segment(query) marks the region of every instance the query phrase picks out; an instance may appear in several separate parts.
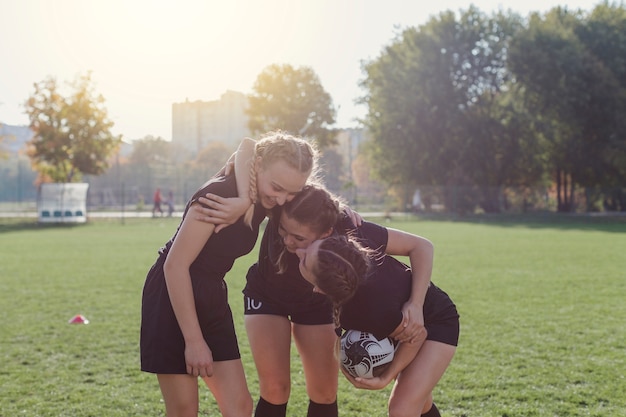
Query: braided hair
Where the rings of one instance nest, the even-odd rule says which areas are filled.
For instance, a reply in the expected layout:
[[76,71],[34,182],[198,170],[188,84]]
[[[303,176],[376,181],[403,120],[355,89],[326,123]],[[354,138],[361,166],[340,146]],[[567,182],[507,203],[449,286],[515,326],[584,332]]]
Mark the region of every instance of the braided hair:
[[341,306],[352,298],[367,275],[372,264],[371,257],[372,251],[364,247],[353,238],[348,235],[329,236],[321,241],[317,256],[317,261],[314,271],[317,287],[330,298],[334,305],[333,316],[336,327],[340,327],[339,318],[341,310]]
[[250,165],[249,177],[250,181],[249,197],[253,203],[244,216],[244,222],[250,226],[254,211],[254,206],[258,199],[257,174],[255,161],[260,158],[260,165],[264,170],[277,161],[283,161],[290,167],[310,177],[316,175],[317,165],[318,153],[315,147],[305,139],[288,134],[282,131],[275,131],[266,133],[255,145],[254,157]]
[[[315,183],[309,183],[289,202],[284,205],[281,209],[281,214],[285,215],[301,224],[308,226],[310,230],[318,236],[322,235],[327,231],[333,228],[339,218],[342,203],[340,199],[325,189],[322,185]],[[280,253],[276,261],[276,265],[278,273],[285,273],[287,266],[286,261],[284,257],[288,250],[283,245]]]

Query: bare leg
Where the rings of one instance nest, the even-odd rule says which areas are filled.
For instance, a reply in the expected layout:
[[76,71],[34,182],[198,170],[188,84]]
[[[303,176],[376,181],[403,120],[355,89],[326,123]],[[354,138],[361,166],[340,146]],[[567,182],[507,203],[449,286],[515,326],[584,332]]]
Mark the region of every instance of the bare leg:
[[291,323],[286,317],[271,315],[245,315],[245,324],[252,353],[256,366],[259,378],[260,394],[267,402],[278,405],[288,403],[291,382],[290,374]]
[[389,401],[389,417],[419,416],[430,409],[432,404],[432,391],[443,375],[454,355],[457,347],[434,341],[426,340],[413,361],[399,374],[392,391]]
[[306,380],[307,393],[312,401],[319,404],[330,404],[336,401],[337,397],[338,378],[339,368],[338,357],[335,351],[338,338],[334,330],[334,325],[330,324],[320,325],[305,325],[293,324],[293,331],[295,342],[301,357]]
[[184,374],[158,374],[157,376],[165,404],[167,417],[197,417],[199,405],[198,402],[198,382],[197,377]]
[[223,417],[247,417],[252,415],[252,411],[253,405],[251,396],[248,388],[242,363],[240,359],[234,360],[213,362],[213,376],[203,378],[216,400]]

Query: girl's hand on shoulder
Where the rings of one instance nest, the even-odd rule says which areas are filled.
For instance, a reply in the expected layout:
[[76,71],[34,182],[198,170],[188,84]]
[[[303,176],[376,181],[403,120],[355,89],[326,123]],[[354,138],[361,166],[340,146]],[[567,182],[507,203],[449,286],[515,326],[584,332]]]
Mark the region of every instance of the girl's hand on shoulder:
[[235,223],[241,216],[245,214],[251,203],[249,198],[236,197],[226,198],[209,193],[204,197],[199,197],[199,204],[194,205],[193,209],[195,213],[194,217],[196,220],[217,225],[214,232],[216,233],[231,224]]
[[363,219],[361,215],[357,212],[353,210],[348,206],[344,206],[343,209],[344,213],[349,217],[353,225],[359,228],[362,224]]

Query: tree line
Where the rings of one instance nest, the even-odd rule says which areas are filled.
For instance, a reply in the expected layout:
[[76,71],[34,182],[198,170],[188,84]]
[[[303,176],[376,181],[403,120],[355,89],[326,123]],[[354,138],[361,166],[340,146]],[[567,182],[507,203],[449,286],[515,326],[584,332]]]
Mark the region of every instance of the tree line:
[[366,75],[361,84],[367,93],[361,98],[369,110],[363,124],[373,133],[369,145],[370,163],[377,176],[392,186],[458,186],[467,192],[462,201],[468,211],[477,206],[488,213],[502,210],[504,190],[508,187],[531,187],[543,184],[556,192],[558,211],[567,212],[575,209],[577,190],[586,190],[586,210],[596,210],[599,206],[626,211],[626,117],[626,11],[623,6],[605,2],[586,12],[557,7],[544,14],[534,13],[525,18],[515,13],[502,11],[488,15],[473,7],[459,13],[443,12],[421,26],[406,29],[375,59],[363,65]]
[[[359,152],[366,157],[369,173],[405,200],[419,187],[425,202],[437,200],[449,208],[466,211],[500,212],[506,205],[507,189],[544,189],[555,194],[558,211],[567,212],[578,208],[577,198],[584,191],[585,211],[606,209],[626,211],[626,66],[626,10],[623,5],[604,1],[588,12],[561,7],[524,17],[510,10],[487,14],[473,6],[457,12],[444,11],[421,25],[400,30],[376,58],[362,63],[363,79],[358,82],[365,93],[357,100],[366,105],[367,113],[361,122],[370,138]],[[109,170],[122,138],[110,134],[112,122],[108,119],[102,97],[94,93],[88,73],[74,81],[74,91],[67,99],[60,94],[54,77],[35,84],[35,91],[25,104],[35,135],[28,152],[43,181],[78,181],[83,174],[97,176]],[[254,134],[280,128],[316,140],[322,149],[335,143],[335,107],[312,68],[276,64],[268,66],[258,77],[249,98],[249,128]],[[165,140],[149,137],[135,143],[136,149],[127,163],[168,166],[176,152],[163,152]],[[187,160],[186,171],[203,176],[230,152],[217,145]]]

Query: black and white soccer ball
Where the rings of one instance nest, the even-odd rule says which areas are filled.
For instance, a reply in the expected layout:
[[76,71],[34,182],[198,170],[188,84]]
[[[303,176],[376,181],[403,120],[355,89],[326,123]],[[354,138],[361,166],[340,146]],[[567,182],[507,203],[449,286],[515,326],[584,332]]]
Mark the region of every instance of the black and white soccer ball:
[[378,341],[373,334],[366,332],[354,330],[347,330],[341,338],[340,360],[343,367],[348,373],[354,377],[369,378],[379,376],[393,359],[395,351],[395,345],[392,339],[388,337]]

